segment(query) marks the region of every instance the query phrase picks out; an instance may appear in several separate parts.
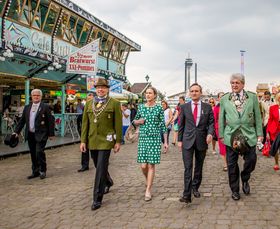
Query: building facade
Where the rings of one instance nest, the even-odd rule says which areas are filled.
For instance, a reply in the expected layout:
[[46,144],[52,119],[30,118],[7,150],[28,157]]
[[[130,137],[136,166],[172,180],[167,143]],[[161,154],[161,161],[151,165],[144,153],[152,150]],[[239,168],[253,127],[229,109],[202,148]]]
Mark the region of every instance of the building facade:
[[[99,45],[98,66],[97,76],[101,76],[106,78],[123,82],[127,82],[126,69],[126,64],[129,54],[134,51],[141,51],[141,46],[107,24],[72,2],[67,0],[0,0],[0,29],[1,33],[0,52],[0,114],[10,102],[11,95],[15,94],[28,105],[29,101],[29,95],[32,88],[40,88],[47,91],[54,90],[55,97],[58,93],[63,101],[66,90],[81,89],[79,90],[86,92],[86,82],[85,77],[78,74],[69,74],[65,72],[68,55],[94,40],[100,39]],[[7,100],[7,104],[3,103]]]

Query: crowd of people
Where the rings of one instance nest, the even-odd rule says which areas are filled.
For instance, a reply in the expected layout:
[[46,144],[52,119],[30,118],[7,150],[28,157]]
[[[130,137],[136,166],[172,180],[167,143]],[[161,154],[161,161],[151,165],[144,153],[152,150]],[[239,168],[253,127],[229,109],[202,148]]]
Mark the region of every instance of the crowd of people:
[[[96,96],[90,94],[85,105],[78,101],[77,110],[80,118],[79,129],[81,137],[81,168],[77,172],[83,172],[89,169],[89,154],[93,160],[96,170],[93,191],[93,201],[91,209],[96,210],[101,207],[104,194],[108,193],[114,182],[108,171],[111,149],[115,153],[119,152],[122,144],[125,144],[125,132],[132,126],[139,129],[138,138],[138,149],[137,160],[145,179],[145,186],[144,201],[152,201],[152,190],[157,164],[160,164],[162,153],[167,153],[169,146],[169,134],[173,128],[172,146],[177,146],[182,153],[182,159],[184,166],[184,187],[180,201],[187,204],[192,203],[192,196],[199,199],[201,195],[199,189],[203,179],[203,166],[207,150],[210,145],[215,155],[218,150],[221,157],[221,169],[227,172],[232,199],[236,201],[240,200],[240,178],[243,194],[250,195],[250,189],[249,180],[255,168],[257,160],[256,148],[261,149],[260,144],[278,142],[274,149],[278,150],[280,143],[280,93],[278,93],[272,101],[270,92],[265,92],[263,99],[259,100],[255,93],[245,90],[245,76],[238,73],[230,77],[231,91],[227,93],[219,92],[216,99],[210,98],[208,102],[202,101],[202,86],[196,83],[191,85],[189,91],[190,101],[186,103],[184,97],[180,97],[178,105],[173,111],[165,100],[157,104],[157,90],[153,87],[148,87],[145,92],[145,102],[139,106],[124,104],[109,96],[109,82],[105,79],[99,78],[95,84]],[[44,152],[44,148],[48,139],[54,136],[54,124],[49,107],[41,102],[42,92],[35,88],[31,93],[32,103],[24,107],[23,114],[15,130],[17,136],[26,124],[26,134],[31,154],[32,166],[32,173],[27,179],[39,177],[43,180],[46,176],[46,158]],[[279,170],[278,153],[274,151],[275,161],[274,170]],[[238,161],[240,155],[244,160],[243,170],[240,172]]]

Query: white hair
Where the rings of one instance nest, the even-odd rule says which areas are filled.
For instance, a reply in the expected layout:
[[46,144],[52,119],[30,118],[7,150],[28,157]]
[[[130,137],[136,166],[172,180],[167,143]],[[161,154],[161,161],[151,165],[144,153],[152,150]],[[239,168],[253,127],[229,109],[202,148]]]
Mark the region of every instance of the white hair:
[[41,90],[39,89],[34,89],[31,91],[31,95],[32,95],[36,92],[39,92],[40,96],[44,95],[43,94]]
[[234,80],[238,80],[242,82],[244,85],[245,83],[245,76],[243,74],[239,73],[235,73],[231,75],[230,81]]

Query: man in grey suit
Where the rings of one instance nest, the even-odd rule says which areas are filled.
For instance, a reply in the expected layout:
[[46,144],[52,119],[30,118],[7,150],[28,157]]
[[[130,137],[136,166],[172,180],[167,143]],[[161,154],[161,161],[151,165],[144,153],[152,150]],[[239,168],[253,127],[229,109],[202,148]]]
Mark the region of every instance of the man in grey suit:
[[[202,88],[199,84],[195,83],[190,86],[190,96],[192,100],[185,104],[181,105],[181,110],[179,118],[180,119],[178,139],[178,145],[182,152],[183,160],[185,169],[184,174],[184,190],[183,195],[180,199],[180,202],[191,203],[191,193],[193,192],[194,197],[199,198],[200,196],[199,188],[202,180],[202,175],[203,165],[208,145],[212,140],[214,129],[214,118],[212,109],[210,105],[201,101],[200,98],[202,94]],[[195,153],[195,166],[193,179],[192,180],[193,162],[193,156]]]

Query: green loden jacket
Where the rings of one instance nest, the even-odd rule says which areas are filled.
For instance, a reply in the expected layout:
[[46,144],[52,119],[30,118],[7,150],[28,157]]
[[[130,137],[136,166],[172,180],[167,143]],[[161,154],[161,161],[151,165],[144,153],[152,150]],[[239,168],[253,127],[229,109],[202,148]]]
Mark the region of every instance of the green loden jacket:
[[220,102],[219,125],[219,137],[224,139],[224,144],[231,147],[231,136],[235,130],[240,129],[244,136],[248,138],[247,142],[251,147],[256,145],[257,141],[257,137],[263,136],[262,127],[262,120],[257,97],[255,93],[247,91],[245,91],[247,99],[243,109],[241,113],[238,112],[234,103],[231,99],[231,93],[228,93],[223,96]]
[[120,104],[120,102],[115,99],[111,98],[107,106],[97,119],[97,122],[94,122],[95,116],[93,112],[93,100],[88,101],[85,106],[83,114],[82,126],[81,137],[81,143],[86,143],[88,149],[93,150],[109,150],[113,148],[116,143],[121,143],[122,133],[122,114]]

